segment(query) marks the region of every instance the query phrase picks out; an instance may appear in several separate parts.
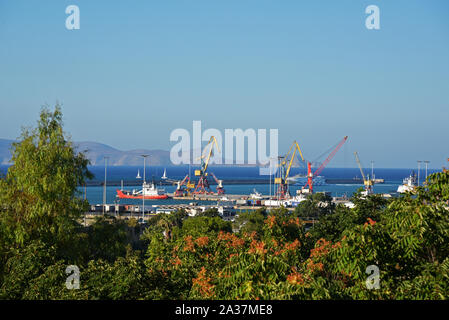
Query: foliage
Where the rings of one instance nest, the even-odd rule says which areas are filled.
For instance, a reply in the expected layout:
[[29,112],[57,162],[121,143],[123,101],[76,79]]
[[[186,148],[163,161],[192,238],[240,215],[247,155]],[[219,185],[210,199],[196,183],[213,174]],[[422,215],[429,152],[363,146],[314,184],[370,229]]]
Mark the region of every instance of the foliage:
[[318,218],[332,213],[335,208],[335,204],[332,201],[332,197],[323,193],[317,193],[308,196],[307,200],[301,201],[295,209],[295,213],[298,217],[307,218]]
[[65,138],[62,129],[62,115],[60,107],[56,106],[55,111],[51,112],[47,109],[42,110],[37,128],[33,129],[23,129],[21,141],[13,143],[12,150],[12,159],[13,165],[9,168],[5,179],[0,179],[0,200],[2,232],[3,239],[10,244],[20,246],[31,240],[39,239],[50,243],[57,241],[69,246],[70,238],[76,226],[75,222],[81,212],[86,209],[87,203],[77,196],[77,186],[82,185],[91,175],[87,168],[88,161],[82,153],[76,153],[73,143]]
[[239,214],[236,218],[234,224],[234,228],[242,233],[249,233],[256,232],[256,234],[261,234],[263,227],[265,218],[267,214],[265,209],[259,209],[255,211],[246,211]]
[[[449,299],[449,170],[429,175],[424,187],[419,187],[416,193],[387,200],[377,195],[363,196],[357,192],[352,198],[353,208],[333,204],[330,198],[322,194],[312,195],[292,212],[283,208],[240,213],[233,223],[223,220],[216,210],[209,210],[192,218],[183,210],[170,214],[160,214],[150,219],[145,229],[134,219],[124,222],[111,217],[102,217],[86,228],[77,223],[86,203],[77,197],[76,188],[88,178],[87,161],[82,154],[76,153],[72,145],[63,135],[60,108],[51,113],[44,108],[37,129],[23,131],[22,140],[13,146],[13,164],[6,177],[0,178],[0,299]],[[80,268],[80,289],[66,289],[66,267],[74,264]],[[367,283],[371,267],[379,268],[379,288],[368,288]],[[304,220],[316,219],[314,225],[307,229]]]

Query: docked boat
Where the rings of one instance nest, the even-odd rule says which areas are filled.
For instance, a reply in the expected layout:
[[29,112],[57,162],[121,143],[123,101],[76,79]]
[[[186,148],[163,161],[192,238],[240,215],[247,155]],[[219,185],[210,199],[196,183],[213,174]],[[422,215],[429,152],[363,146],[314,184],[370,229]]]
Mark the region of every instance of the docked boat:
[[253,193],[250,194],[250,198],[253,199],[258,199],[258,200],[262,199],[262,197],[261,193],[257,192],[256,189],[253,189]]
[[126,190],[117,190],[117,197],[121,199],[146,199],[150,200],[167,199],[168,196],[163,188],[157,188],[153,183],[149,184],[144,182],[141,190],[134,190],[130,191]]
[[302,202],[307,200],[308,199],[306,195],[305,194],[300,191],[302,190],[297,190],[296,195],[289,200],[291,205],[291,206],[295,207],[299,205]]
[[416,187],[416,175],[412,172],[409,177],[403,179],[403,184],[399,186],[398,187],[397,192],[399,193],[414,192]]

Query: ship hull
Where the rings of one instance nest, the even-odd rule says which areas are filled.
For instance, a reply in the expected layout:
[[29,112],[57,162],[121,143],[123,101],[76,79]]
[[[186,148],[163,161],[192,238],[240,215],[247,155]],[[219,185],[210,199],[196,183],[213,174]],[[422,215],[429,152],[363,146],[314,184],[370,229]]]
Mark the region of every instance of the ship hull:
[[153,200],[168,199],[168,195],[165,194],[161,195],[144,195],[146,196],[138,195],[134,195],[125,193],[120,190],[117,190],[117,194],[118,198],[123,199],[140,199]]

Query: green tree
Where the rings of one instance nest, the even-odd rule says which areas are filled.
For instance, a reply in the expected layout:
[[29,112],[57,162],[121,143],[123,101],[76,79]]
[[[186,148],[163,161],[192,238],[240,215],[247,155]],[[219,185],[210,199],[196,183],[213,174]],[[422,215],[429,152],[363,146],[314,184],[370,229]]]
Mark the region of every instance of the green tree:
[[228,232],[232,232],[232,226],[231,222],[224,220],[218,217],[212,217],[214,218],[207,217],[193,217],[185,220],[183,224],[182,231],[182,235],[187,235],[197,237],[208,235],[216,235],[221,231]]
[[298,217],[307,218],[319,218],[326,215],[332,214],[335,208],[335,204],[332,201],[332,197],[323,193],[316,193],[308,196],[307,200],[300,202],[296,208],[294,212]]
[[0,179],[0,218],[2,237],[13,246],[19,246],[33,239],[38,239],[50,243],[57,242],[66,249],[70,248],[71,237],[76,230],[77,225],[76,221],[82,211],[86,209],[87,202],[78,197],[77,186],[84,184],[87,178],[92,178],[91,173],[87,170],[88,161],[82,153],[77,153],[72,142],[64,137],[61,108],[58,104],[53,112],[45,108],[41,112],[37,127],[33,129],[24,129],[19,142],[12,143],[12,159],[13,165],[9,168],[5,179]]
[[199,213],[195,216],[199,217],[201,216],[213,218],[214,217],[218,217],[220,216],[217,208],[209,208]]
[[263,230],[264,220],[267,215],[265,209],[259,209],[255,211],[247,211],[239,213],[235,220],[234,224],[234,228],[239,231],[243,233],[250,233],[255,232],[261,236]]
[[89,259],[103,259],[110,262],[114,261],[119,257],[123,257],[126,252],[126,248],[129,242],[131,242],[131,232],[127,231],[133,227],[128,227],[125,222],[116,220],[114,217],[97,217],[92,225],[88,229]]

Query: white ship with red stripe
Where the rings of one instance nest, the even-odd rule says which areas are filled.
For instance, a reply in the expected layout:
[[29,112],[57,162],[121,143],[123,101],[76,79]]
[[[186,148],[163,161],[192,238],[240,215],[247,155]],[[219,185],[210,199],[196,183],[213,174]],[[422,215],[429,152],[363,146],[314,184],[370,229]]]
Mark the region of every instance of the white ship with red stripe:
[[146,199],[153,200],[162,199],[166,199],[169,197],[168,196],[163,188],[157,188],[154,184],[154,183],[149,184],[145,182],[143,184],[142,190],[136,191],[138,190],[127,191],[129,190],[117,190],[117,197],[123,199]]

